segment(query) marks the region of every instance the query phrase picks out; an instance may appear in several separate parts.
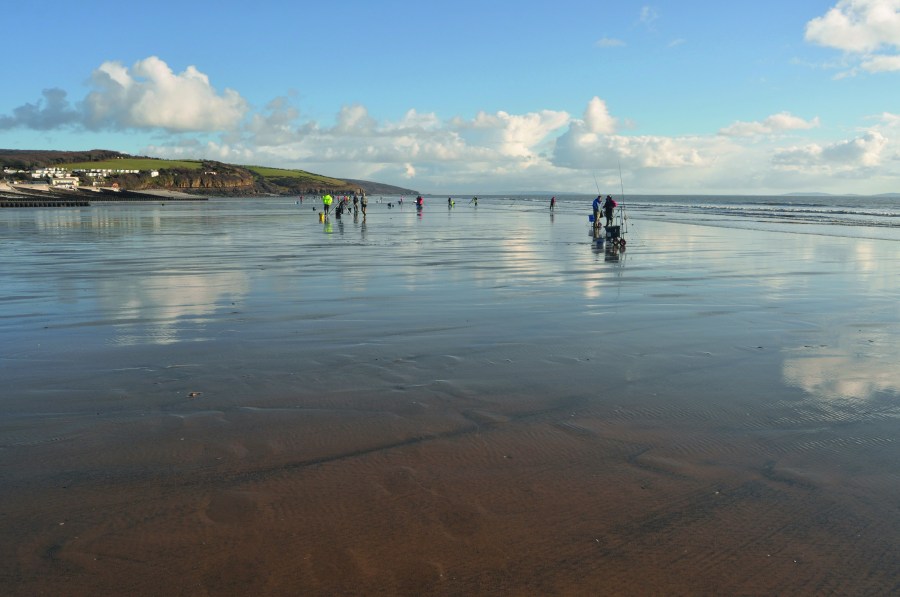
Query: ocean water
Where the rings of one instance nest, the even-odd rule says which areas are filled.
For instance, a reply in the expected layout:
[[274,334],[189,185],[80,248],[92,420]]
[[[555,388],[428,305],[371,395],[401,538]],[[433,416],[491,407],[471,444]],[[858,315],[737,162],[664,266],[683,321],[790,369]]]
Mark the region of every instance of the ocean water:
[[[621,203],[619,215],[623,212],[629,217],[718,226],[791,232],[808,232],[839,236],[900,240],[900,197],[838,196],[666,196],[643,195],[627,196],[623,202],[619,194],[613,194],[614,198]],[[576,210],[588,212],[594,196],[566,196],[557,197],[559,209],[566,211]],[[535,209],[548,208],[549,197],[525,196],[517,197],[500,196],[491,198]]]

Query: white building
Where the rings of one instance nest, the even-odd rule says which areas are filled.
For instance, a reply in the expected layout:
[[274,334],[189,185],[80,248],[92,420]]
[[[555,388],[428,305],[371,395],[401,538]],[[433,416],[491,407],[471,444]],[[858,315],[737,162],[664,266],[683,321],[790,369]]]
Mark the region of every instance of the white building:
[[79,184],[79,178],[72,176],[58,176],[50,179],[50,187],[56,189],[65,189],[74,190],[78,188]]

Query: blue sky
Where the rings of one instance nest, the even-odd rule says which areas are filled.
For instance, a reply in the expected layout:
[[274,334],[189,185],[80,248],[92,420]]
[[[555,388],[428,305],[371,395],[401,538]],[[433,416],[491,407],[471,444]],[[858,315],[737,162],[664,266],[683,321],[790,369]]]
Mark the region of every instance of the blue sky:
[[528,3],[506,1],[406,2],[174,2],[162,0],[133,7],[108,1],[16,3],[4,8],[5,81],[0,90],[0,147],[18,149],[108,149],[160,157],[210,158],[228,162],[298,168],[339,177],[375,180],[428,192],[463,194],[541,190],[593,193],[596,179],[604,192],[618,189],[620,165],[627,193],[767,194],[806,191],[873,193],[900,192],[900,0],[682,1],[637,2],[571,1]]

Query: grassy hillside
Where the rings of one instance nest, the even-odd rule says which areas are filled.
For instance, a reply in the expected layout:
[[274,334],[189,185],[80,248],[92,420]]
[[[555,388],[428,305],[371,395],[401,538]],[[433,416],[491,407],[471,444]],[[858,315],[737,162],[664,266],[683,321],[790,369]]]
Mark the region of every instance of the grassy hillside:
[[97,161],[62,163],[56,166],[71,169],[107,169],[140,170],[179,169],[190,170],[196,170],[202,167],[202,161],[186,160],[169,160],[150,158],[138,158],[129,157]]
[[333,185],[345,185],[346,181],[311,173],[301,170],[284,169],[258,166],[242,166],[268,180],[277,181],[280,179],[285,179],[285,181],[298,182],[304,181],[305,182],[316,183],[328,186]]

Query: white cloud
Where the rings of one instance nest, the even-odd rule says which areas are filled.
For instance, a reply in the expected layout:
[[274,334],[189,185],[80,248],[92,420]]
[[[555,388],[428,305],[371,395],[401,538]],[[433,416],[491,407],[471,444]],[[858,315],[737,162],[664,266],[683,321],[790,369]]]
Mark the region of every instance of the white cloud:
[[556,142],[552,162],[556,166],[574,169],[613,169],[619,164],[628,169],[658,169],[704,167],[713,163],[718,152],[710,150],[715,141],[694,137],[634,136],[592,133],[588,130],[582,121],[573,121],[568,130]]
[[591,98],[583,118],[586,127],[589,132],[594,133],[610,134],[614,132],[616,127],[616,120],[610,115],[605,102],[598,97]]
[[[208,143],[202,146],[185,147],[183,143],[155,145],[145,148],[146,153],[168,157],[186,157],[202,147],[202,157],[231,161],[260,163],[305,169],[350,178],[375,178],[388,176],[398,184],[423,178],[475,181],[493,176],[507,177],[519,184],[527,178],[521,175],[523,170],[536,171],[549,166],[541,155],[552,149],[553,137],[572,120],[567,113],[549,110],[523,114],[481,112],[471,119],[453,118],[441,121],[435,114],[423,114],[410,109],[399,122],[377,122],[362,105],[345,106],[340,109],[335,126],[329,128],[310,123],[291,127],[288,115],[297,113],[279,101],[266,115],[254,115],[235,137],[226,143]],[[592,117],[602,120],[605,108]]]
[[802,130],[814,128],[819,126],[819,121],[817,117],[807,121],[799,117],[794,116],[786,111],[769,116],[762,121],[752,122],[743,122],[739,121],[719,131],[720,135],[736,137],[745,137],[761,135],[771,135],[793,130]]
[[839,172],[877,166],[881,161],[881,156],[888,143],[888,139],[877,131],[869,131],[859,137],[826,145],[813,144],[776,150],[772,161],[776,167],[791,170],[811,170],[823,172]]
[[80,120],[80,114],[69,103],[66,97],[66,91],[56,88],[42,90],[43,99],[38,101],[33,104],[27,103],[14,109],[12,116],[0,116],[0,130],[18,128],[27,128],[35,130],[51,130],[70,125]]
[[337,124],[335,129],[341,133],[365,136],[373,134],[376,124],[374,120],[369,116],[368,111],[364,106],[357,104],[353,104],[355,105],[342,107],[338,115]]
[[900,115],[887,112],[883,112],[882,114],[878,115],[877,119],[884,124],[887,128],[896,127],[900,127]]
[[887,56],[885,55],[877,55],[863,60],[860,65],[861,68],[869,72],[881,72],[900,71],[900,55]]
[[245,128],[255,136],[258,144],[267,145],[277,145],[289,142],[293,139],[296,133],[294,124],[299,117],[299,111],[288,103],[286,98],[281,97],[269,102],[262,113],[253,114],[249,119]]
[[[900,70],[900,57],[897,53],[900,48],[900,0],[841,0],[823,16],[814,19],[807,23],[805,37],[807,41],[827,47],[838,49],[861,60],[859,67],[863,70],[874,73]],[[855,67],[839,74],[839,79],[853,76],[859,72]]]
[[850,52],[863,53],[873,51],[885,46],[900,47],[900,0],[841,0],[823,16],[811,20],[806,27],[806,39],[814,43]]
[[410,109],[394,120],[377,119],[363,104],[341,106],[331,127],[304,117],[295,97],[279,97],[253,111],[235,91],[217,92],[208,77],[192,66],[177,75],[162,61],[151,56],[130,68],[109,61],[96,70],[87,99],[70,103],[64,90],[46,90],[41,101],[19,107],[0,119],[0,128],[24,127],[42,131],[87,128],[98,130],[146,128],[160,140],[151,145],[126,150],[162,157],[210,158],[227,162],[297,168],[337,177],[374,180],[435,192],[553,189],[592,192],[595,174],[605,186],[618,183],[618,165],[634,193],[792,192],[819,188],[830,174],[844,185],[843,192],[884,192],[896,190],[900,177],[900,115],[887,112],[869,117],[868,130],[854,138],[810,143],[803,140],[806,131],[819,126],[819,118],[805,119],[783,111],[756,122],[735,122],[713,135],[623,135],[619,130],[621,122],[630,122],[626,114],[614,115],[602,97],[589,98],[580,117],[561,110],[544,109],[518,113],[504,111],[480,112],[471,117],[445,116]]
[[92,128],[158,128],[174,131],[215,131],[233,129],[240,123],[248,109],[247,104],[236,91],[226,89],[221,95],[210,85],[208,77],[191,65],[183,72],[177,75],[159,58],[152,56],[136,63],[130,70],[117,62],[105,62],[92,75],[93,91],[88,94],[84,101],[86,124]]
[[822,144],[784,145],[779,132],[807,130],[819,124],[817,119],[805,120],[786,112],[773,115],[758,123],[743,123],[744,132],[755,131],[752,144],[737,134],[742,127],[732,124],[730,134],[695,136],[623,135],[616,132],[616,121],[601,98],[590,98],[580,119],[563,112],[545,110],[523,114],[481,112],[472,118],[439,118],[436,114],[409,111],[397,121],[377,121],[363,105],[342,107],[334,127],[321,127],[316,122],[296,123],[295,110],[277,101],[264,117],[254,118],[230,140],[187,146],[183,144],[151,146],[144,153],[166,157],[207,157],[225,161],[300,168],[332,176],[374,180],[410,187],[426,192],[472,192],[529,190],[550,188],[592,192],[595,174],[605,188],[618,185],[619,165],[632,192],[664,193],[719,192],[772,193],[818,189],[827,174],[846,180],[845,192],[862,192],[858,183],[864,171],[869,179],[877,170],[884,181],[891,180],[892,156],[898,153],[887,133],[900,117],[887,113],[876,116],[879,124],[857,138]]

